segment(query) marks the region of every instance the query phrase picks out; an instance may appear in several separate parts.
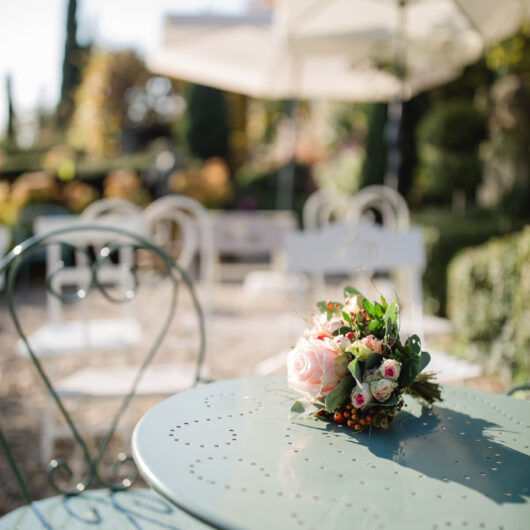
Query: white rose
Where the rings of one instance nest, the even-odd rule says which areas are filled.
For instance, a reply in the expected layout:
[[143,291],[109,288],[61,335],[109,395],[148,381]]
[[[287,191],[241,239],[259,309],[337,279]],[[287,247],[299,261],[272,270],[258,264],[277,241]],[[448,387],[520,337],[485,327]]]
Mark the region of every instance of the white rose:
[[351,399],[353,406],[357,409],[362,408],[372,400],[372,395],[370,389],[370,385],[367,383],[362,383],[361,387],[357,386],[354,390],[351,395]]
[[332,340],[336,347],[339,352],[344,353],[346,352],[346,348],[350,346],[351,342],[346,336],[342,335],[336,335]]
[[395,381],[399,378],[401,367],[401,363],[393,359],[385,359],[383,363],[380,365],[379,370],[380,373],[383,378],[390,379]]
[[389,398],[393,391],[397,386],[396,382],[390,379],[383,378],[370,383],[370,390],[375,399],[380,402],[384,402]]

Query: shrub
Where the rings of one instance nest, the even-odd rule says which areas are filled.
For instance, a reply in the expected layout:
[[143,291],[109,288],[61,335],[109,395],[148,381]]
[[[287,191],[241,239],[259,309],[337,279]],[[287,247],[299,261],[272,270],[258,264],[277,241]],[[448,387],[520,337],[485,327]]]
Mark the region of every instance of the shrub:
[[518,380],[527,379],[530,375],[530,365],[528,353],[530,349],[530,302],[530,225],[517,234],[491,240],[485,244],[463,251],[450,263],[448,281],[448,311],[454,325],[455,337],[460,343],[467,356],[476,361],[483,361],[488,372],[494,372],[506,380]]
[[472,203],[476,188],[481,181],[482,169],[478,153],[479,144],[486,138],[487,131],[485,118],[474,108],[470,102],[460,101],[453,101],[444,104],[436,108],[421,121],[418,130],[418,138],[420,161],[418,172],[418,185],[425,199],[434,202],[450,202],[455,190],[461,190]]
[[445,316],[446,310],[447,268],[450,261],[461,249],[483,243],[492,237],[506,234],[520,228],[521,223],[484,210],[472,210],[465,213],[456,214],[445,209],[437,209],[431,208],[414,217],[414,222],[423,228],[427,258],[423,279],[425,309],[430,313]]

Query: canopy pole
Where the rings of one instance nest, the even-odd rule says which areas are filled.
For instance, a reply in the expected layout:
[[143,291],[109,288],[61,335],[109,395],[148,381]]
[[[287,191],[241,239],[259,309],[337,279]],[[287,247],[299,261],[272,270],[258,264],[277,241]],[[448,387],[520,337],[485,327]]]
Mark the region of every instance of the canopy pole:
[[403,107],[403,101],[405,96],[406,58],[407,27],[406,14],[406,0],[399,0],[399,5],[397,18],[398,32],[399,37],[396,48],[395,64],[396,66],[396,74],[400,81],[401,91],[400,96],[395,100],[388,103],[388,117],[384,133],[387,146],[387,166],[384,179],[384,184],[396,190],[398,189],[399,175],[399,170],[402,158],[398,143],[400,126],[402,117]]
[[292,210],[293,202],[295,175],[295,158],[297,131],[297,116],[298,104],[296,100],[291,99],[285,101],[286,116],[289,118],[290,136],[289,140],[291,144],[289,147],[290,159],[285,165],[278,170],[277,182],[276,208],[280,210]]

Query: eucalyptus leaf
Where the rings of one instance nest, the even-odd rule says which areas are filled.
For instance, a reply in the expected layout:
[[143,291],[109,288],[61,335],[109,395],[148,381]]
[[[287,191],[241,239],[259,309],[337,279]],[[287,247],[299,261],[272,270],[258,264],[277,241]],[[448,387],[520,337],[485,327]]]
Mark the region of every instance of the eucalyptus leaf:
[[367,358],[365,362],[365,370],[370,370],[379,366],[381,363],[383,359],[381,355],[376,353],[371,353]]
[[398,400],[395,396],[391,396],[387,401],[383,402],[371,402],[365,405],[364,407],[368,409],[369,408],[374,406],[378,406],[391,407],[395,406],[398,404]]
[[355,379],[356,382],[359,387],[361,387],[362,381],[362,375],[361,368],[357,359],[353,359],[348,365],[348,368],[350,372]]
[[338,335],[345,335],[352,330],[347,326],[343,326],[333,333],[335,336]]
[[415,355],[419,355],[421,351],[421,343],[420,338],[416,335],[411,335],[407,340],[405,345],[409,345],[412,351]]
[[400,386],[404,388],[410,386],[416,378],[419,372],[419,358],[414,359],[412,358],[408,358],[403,361],[402,366],[400,378]]
[[325,408],[330,412],[335,412],[340,406],[344,401],[346,397],[350,395],[354,385],[354,378],[347,375],[340,381],[337,387],[330,392],[327,396],[325,402]]
[[294,402],[290,410],[289,417],[290,419],[301,418],[309,416],[322,409],[322,405],[313,403],[306,399],[300,398]]
[[431,358],[430,354],[426,351],[422,351],[421,353],[419,365],[418,369],[418,373],[421,373],[426,367],[430,362]]

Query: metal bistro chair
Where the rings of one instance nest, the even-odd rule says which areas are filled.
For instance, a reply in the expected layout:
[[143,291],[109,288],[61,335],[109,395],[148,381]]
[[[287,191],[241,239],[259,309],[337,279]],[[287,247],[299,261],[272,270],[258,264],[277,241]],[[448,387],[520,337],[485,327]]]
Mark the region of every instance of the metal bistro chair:
[[[133,397],[144,389],[152,398],[166,392],[158,380],[155,387],[150,386],[149,371],[159,357],[167,352],[163,350],[169,332],[173,333],[176,322],[177,296],[186,295],[195,311],[198,355],[190,387],[200,383],[200,371],[205,349],[204,317],[190,278],[167,253],[140,236],[120,228],[97,225],[67,227],[35,236],[16,246],[0,263],[0,272],[6,272],[6,293],[7,309],[15,329],[27,348],[29,356],[46,391],[53,400],[72,437],[80,458],[77,463],[69,453],[51,460],[47,470],[47,477],[51,490],[59,495],[38,500],[34,499],[43,496],[44,482],[34,475],[35,466],[31,467],[14,456],[17,452],[14,440],[20,440],[22,436],[7,431],[5,417],[0,419],[0,445],[27,505],[16,509],[0,519],[0,529],[33,529],[144,528],[205,528],[203,524],[171,505],[151,490],[131,487],[139,475],[129,454],[121,453],[115,458],[119,423],[132,404]],[[86,255],[90,268],[90,276],[86,285],[75,293],[68,296],[53,291],[53,275],[60,274],[61,264],[46,279],[46,288],[65,303],[73,304],[91,293],[100,293],[109,304],[121,304],[136,298],[142,301],[142,272],[133,268],[130,272],[134,282],[133,289],[123,294],[108,290],[98,277],[99,270],[112,254],[126,247],[152,252],[163,266],[163,275],[170,288],[165,287],[153,303],[157,326],[153,333],[154,337],[142,355],[138,356],[135,369],[126,380],[116,379],[114,384],[120,391],[126,387],[123,397],[116,396],[116,410],[100,438],[90,440],[68,405],[69,393],[61,394],[51,379],[51,371],[32,350],[25,331],[24,315],[17,303],[17,278],[26,260],[49,244],[61,245],[65,253],[84,252],[83,248],[76,245],[76,236],[87,231],[104,231],[109,236],[109,243],[94,256]],[[22,456],[25,461],[37,455],[27,448]],[[168,310],[163,315],[160,297],[167,301]],[[38,390],[32,390],[33,397],[38,397]],[[193,331],[185,328],[183,335]],[[109,365],[108,369],[112,375],[113,367]],[[74,387],[71,395],[76,396]]]
[[142,214],[142,223],[146,237],[162,248],[175,259],[181,268],[191,275],[198,259],[197,274],[200,298],[207,326],[210,321],[212,300],[214,257],[213,232],[209,211],[200,203],[191,197],[175,194],[159,198],[146,207]]

